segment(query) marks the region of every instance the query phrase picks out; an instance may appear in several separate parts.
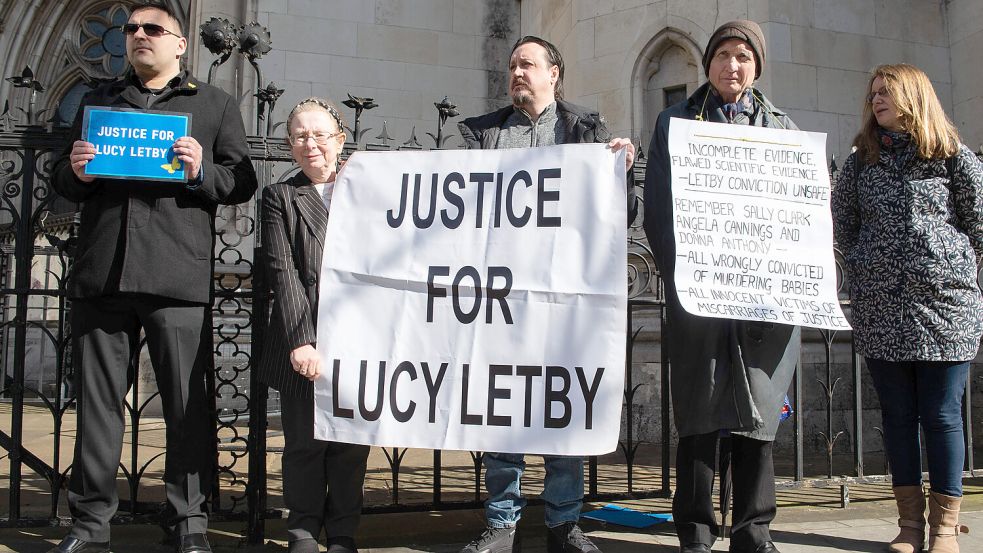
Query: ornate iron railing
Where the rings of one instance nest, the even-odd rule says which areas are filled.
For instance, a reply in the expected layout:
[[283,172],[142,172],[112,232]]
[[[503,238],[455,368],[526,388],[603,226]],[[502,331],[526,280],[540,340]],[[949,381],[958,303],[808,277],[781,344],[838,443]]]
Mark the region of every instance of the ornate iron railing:
[[[70,275],[77,207],[54,196],[48,184],[52,162],[66,144],[65,130],[45,128],[31,108],[23,126],[9,109],[0,116],[0,363],[4,373],[0,406],[9,410],[9,428],[0,429],[0,445],[7,455],[8,513],[0,513],[0,526],[42,525],[67,522],[62,499],[70,464],[64,462],[71,431],[65,428],[72,412],[70,329],[65,284]],[[246,519],[251,543],[263,540],[265,519],[280,512],[268,507],[267,455],[283,450],[270,445],[268,424],[278,411],[278,398],[255,379],[250,367],[262,351],[262,338],[269,314],[270,297],[261,268],[254,265],[263,247],[258,224],[259,195],[252,203],[221,209],[216,220],[213,320],[214,353],[209,380],[217,446],[210,504],[213,518]],[[587,487],[589,501],[670,496],[672,435],[667,352],[661,345],[666,322],[663,290],[640,226],[642,213],[629,234],[628,276],[630,285],[624,427],[618,451],[609,457],[589,459]],[[822,361],[799,366],[792,385],[792,401],[797,407],[791,426],[782,430],[791,446],[778,446],[779,487],[840,486],[842,505],[848,504],[851,484],[886,481],[886,469],[869,475],[866,462],[879,456],[865,446],[866,428],[877,428],[863,414],[875,400],[866,389],[859,357],[853,353],[847,333],[804,331],[805,344],[821,348]],[[406,448],[386,448],[388,492],[366,506],[368,512],[469,508],[481,506],[481,453],[471,452],[463,468],[446,466],[447,452],[433,451],[419,467],[407,466]],[[129,491],[121,503],[119,520],[155,520],[161,502],[139,499],[148,492],[146,481],[164,451],[147,454],[140,434],[155,431],[142,426],[157,394],[141,390],[138,356],[129,367],[134,376],[126,407],[130,447],[120,465]],[[274,132],[277,127],[269,116],[282,91],[273,82],[257,90],[256,133],[248,141],[262,189],[294,170],[285,141]],[[363,111],[377,106],[371,98],[350,97],[343,103],[354,111],[351,142],[345,145],[345,156],[356,150],[444,148],[456,138],[444,128],[457,109],[447,98],[435,103],[437,124],[426,145],[420,143],[415,128],[405,142],[391,137],[385,124],[373,142],[360,124]],[[269,38],[258,25],[238,27],[221,19],[203,24],[203,42],[219,56],[208,75],[230,58],[237,45],[257,71],[257,82],[263,83],[256,62]],[[50,374],[27,378],[28,339],[46,343],[54,353]],[[975,474],[971,395],[983,387],[972,379],[965,400],[967,475]],[[401,494],[401,478],[424,470],[430,476],[426,494],[415,491],[416,501]],[[25,418],[50,420],[51,433],[42,438],[25,434]],[[824,422],[807,443],[805,413],[822,413]],[[46,508],[25,508],[25,487],[46,498]],[[642,195],[646,159],[641,155],[632,173]],[[810,407],[808,371],[816,372],[817,408]],[[623,465],[625,478],[605,479],[599,470]],[[641,431],[654,425],[658,420],[657,440],[638,438]],[[823,451],[821,459],[807,464],[805,451]],[[839,352],[850,350],[848,366],[834,362]],[[638,485],[638,470],[659,478]],[[207,40],[207,33],[239,40]],[[25,440],[41,445],[32,450]]]

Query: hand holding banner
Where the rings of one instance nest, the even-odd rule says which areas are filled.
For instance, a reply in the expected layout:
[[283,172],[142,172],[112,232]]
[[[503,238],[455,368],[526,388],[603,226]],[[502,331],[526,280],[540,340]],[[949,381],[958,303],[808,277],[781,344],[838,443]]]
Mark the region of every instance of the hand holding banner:
[[521,149],[413,152],[358,152],[350,158],[335,185],[320,281],[317,348],[322,357],[322,376],[315,381],[315,438],[387,446],[572,455],[602,454],[614,450],[619,436],[625,359],[627,284],[623,269],[627,256],[624,153],[614,154],[599,143]]
[[830,329],[849,329],[837,297],[831,214],[829,209],[830,183],[825,164],[825,134],[695,121],[673,118],[670,123],[669,146],[672,180],[674,234],[676,242],[675,283],[680,303],[688,313],[708,317],[763,321]]

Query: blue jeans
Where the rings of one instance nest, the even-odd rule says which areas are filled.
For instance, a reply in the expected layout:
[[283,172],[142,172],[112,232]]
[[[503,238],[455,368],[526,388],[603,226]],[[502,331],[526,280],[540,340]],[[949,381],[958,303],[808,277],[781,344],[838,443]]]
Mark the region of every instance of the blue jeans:
[[919,423],[924,431],[931,491],[957,497],[962,497],[962,474],[965,456],[965,448],[962,413],[963,399],[969,373],[969,362],[893,362],[867,358],[867,364],[880,400],[886,450],[892,471],[893,486],[921,485],[922,479],[921,453]]
[[[486,452],[484,456],[485,474],[485,483],[489,497],[485,504],[488,526],[496,528],[512,527],[517,524],[526,501],[522,496],[520,482],[525,466],[524,456],[520,454]],[[583,467],[584,461],[582,457],[544,456],[546,472],[544,487],[541,497],[545,503],[545,522],[548,527],[555,527],[568,522],[578,522],[584,496]]]

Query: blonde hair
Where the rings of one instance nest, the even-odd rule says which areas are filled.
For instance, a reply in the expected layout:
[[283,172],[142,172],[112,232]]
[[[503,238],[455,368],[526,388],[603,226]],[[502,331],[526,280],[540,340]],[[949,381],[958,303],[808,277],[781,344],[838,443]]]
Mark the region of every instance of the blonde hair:
[[291,109],[287,117],[286,124],[287,131],[289,135],[292,122],[296,115],[303,112],[318,110],[328,113],[335,121],[339,131],[345,132],[344,120],[335,105],[329,100],[317,97],[309,97],[301,101]]
[[[957,129],[945,113],[927,75],[915,66],[903,64],[881,65],[873,69],[867,88],[868,93],[876,77],[882,78],[885,88],[897,110],[901,129],[911,135],[919,157],[927,159],[946,159],[958,154],[960,142]],[[868,164],[876,164],[881,146],[878,131],[879,126],[873,113],[872,102],[866,101],[863,108],[861,129],[853,141],[859,158]]]

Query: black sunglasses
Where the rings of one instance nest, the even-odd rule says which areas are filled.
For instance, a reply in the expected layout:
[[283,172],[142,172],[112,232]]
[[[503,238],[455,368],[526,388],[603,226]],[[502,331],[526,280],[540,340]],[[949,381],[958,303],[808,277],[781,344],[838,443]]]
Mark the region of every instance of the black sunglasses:
[[128,23],[121,26],[122,32],[127,35],[133,35],[142,27],[146,35],[150,37],[160,37],[165,34],[169,34],[174,36],[180,38],[180,35],[176,34],[157,24],[151,23],[144,23],[140,24]]

